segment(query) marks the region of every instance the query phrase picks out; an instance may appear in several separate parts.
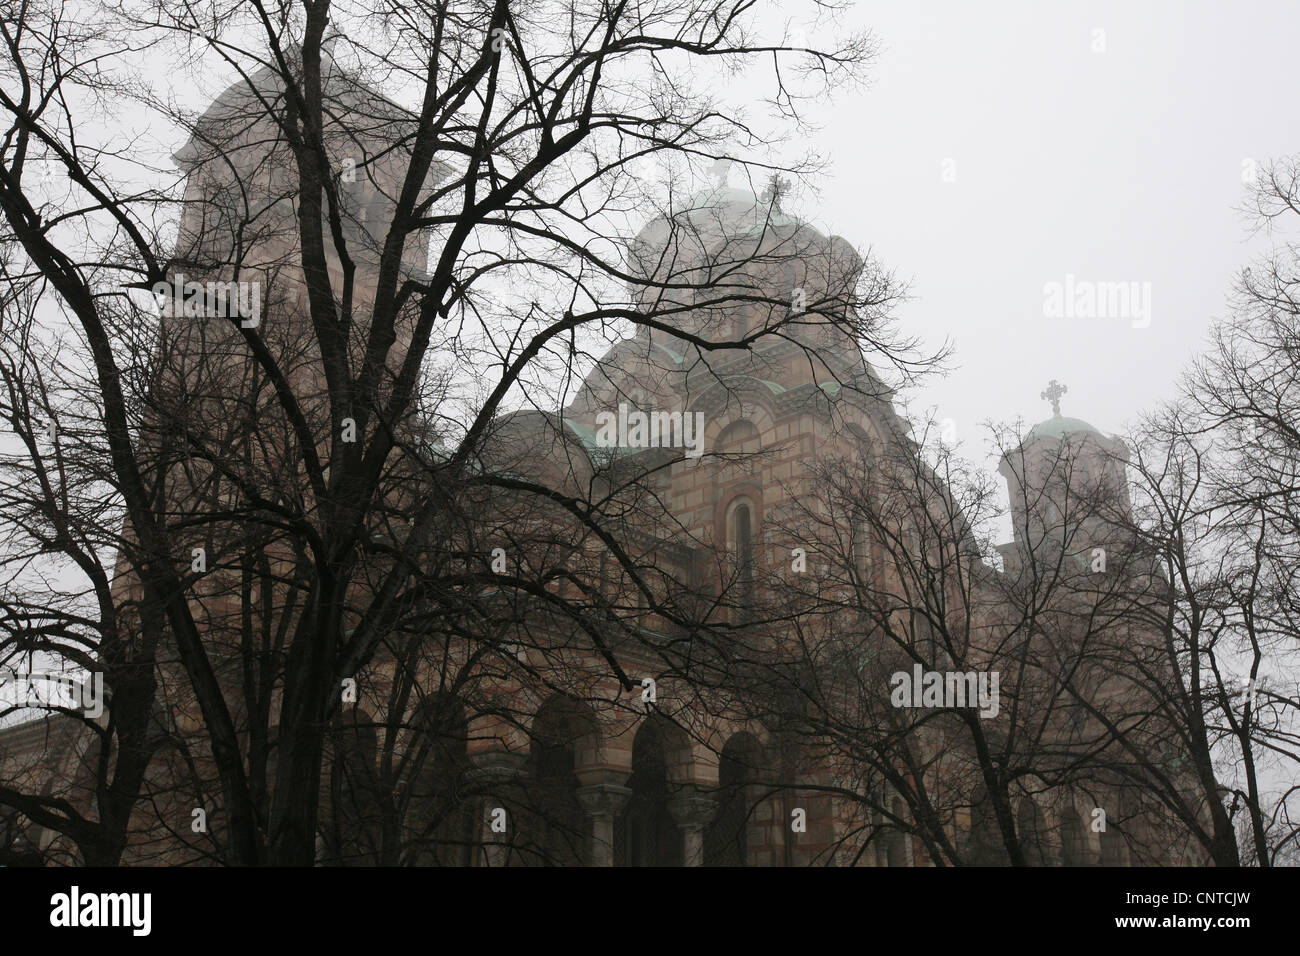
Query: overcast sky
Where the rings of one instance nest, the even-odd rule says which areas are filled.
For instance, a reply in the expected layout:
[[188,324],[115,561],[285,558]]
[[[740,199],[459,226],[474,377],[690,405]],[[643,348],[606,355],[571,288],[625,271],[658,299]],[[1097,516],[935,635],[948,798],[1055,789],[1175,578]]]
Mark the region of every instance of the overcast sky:
[[[841,30],[871,29],[882,48],[865,91],[847,91],[809,117],[819,127],[807,145],[830,162],[818,195],[797,191],[785,207],[873,253],[910,283],[913,298],[897,312],[903,331],[956,345],[953,373],[917,394],[909,410],[953,419],[968,455],[983,457],[981,421],[1042,420],[1052,411],[1039,395],[1052,377],[1068,386],[1061,410],[1114,434],[1141,411],[1173,395],[1178,373],[1204,344],[1210,322],[1223,315],[1232,277],[1263,242],[1250,239],[1238,207],[1244,198],[1243,163],[1300,152],[1300,114],[1284,105],[1300,88],[1300,4],[1293,0],[1074,2],[888,0],[856,4]],[[1044,314],[1044,285],[1071,276],[1078,282],[1133,282],[1150,291],[1149,318],[1050,318]],[[788,18],[820,50],[834,47],[836,29],[804,21],[808,4],[762,9],[765,33]],[[723,97],[743,105],[771,84],[741,82]],[[214,90],[234,79],[218,69]],[[186,82],[176,93],[202,99]]]
[[[904,328],[936,343],[951,337],[959,367],[912,402],[914,413],[932,405],[955,422],[968,454],[982,455],[982,419],[1040,421],[1052,412],[1039,395],[1051,377],[1068,385],[1061,413],[1086,419],[1108,433],[1121,429],[1137,412],[1171,396],[1181,367],[1204,342],[1211,320],[1222,315],[1233,274],[1260,245],[1249,241],[1241,214],[1243,162],[1300,152],[1300,113],[1282,107],[1300,88],[1300,3],[1282,2],[973,3],[894,0],[859,4],[848,22],[870,28],[883,46],[868,90],[845,95],[817,118],[816,146],[833,164],[820,197],[799,196],[788,207],[867,247],[911,282],[914,299],[898,312]],[[1150,320],[1113,318],[1049,318],[1044,316],[1044,284],[1077,280],[1150,283]]]

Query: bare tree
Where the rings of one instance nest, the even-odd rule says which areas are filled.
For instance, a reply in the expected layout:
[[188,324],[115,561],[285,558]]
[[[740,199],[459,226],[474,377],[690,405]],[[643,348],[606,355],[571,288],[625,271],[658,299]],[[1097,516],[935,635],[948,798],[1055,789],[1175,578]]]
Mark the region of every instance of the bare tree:
[[[995,433],[1010,491],[1014,541],[993,545],[1006,511],[993,479],[968,466],[931,431],[915,441],[900,423],[875,438],[857,432],[856,454],[820,458],[764,539],[772,555],[757,593],[768,596],[756,615],[773,639],[728,643],[716,685],[733,688],[731,703],[800,741],[791,752],[819,754],[819,769],[767,773],[752,806],[779,790],[833,803],[837,820],[850,821],[820,862],[899,864],[921,855],[936,865],[1156,862],[1188,831],[1189,821],[1170,818],[1146,793],[1138,768],[1169,747],[1168,722],[1151,691],[1128,678],[1129,662],[1163,646],[1166,591],[1133,534],[1122,462],[1110,462],[1113,444],[1084,434],[1065,441]],[[935,698],[913,699],[914,672],[938,678]],[[1186,787],[1187,773],[1170,771],[1172,785]],[[1141,738],[1136,757],[1125,752]]]
[[[7,771],[0,802],[72,843],[83,862],[117,863],[131,842],[144,857],[182,843],[194,857],[229,863],[310,864],[317,856],[390,862],[450,861],[470,840],[467,808],[495,785],[463,765],[469,716],[520,722],[521,692],[610,696],[575,673],[572,652],[596,653],[622,693],[638,686],[622,661],[663,657],[645,623],[666,621],[666,646],[710,623],[699,604],[736,605],[736,595],[699,595],[699,558],[644,531],[664,520],[654,481],[664,462],[543,468],[541,453],[571,448],[572,427],[548,411],[596,364],[603,343],[638,328],[632,347],[649,353],[673,342],[673,369],[689,392],[720,381],[718,362],[776,339],[816,362],[830,340],[906,378],[926,366],[886,325],[897,286],[870,260],[791,280],[785,264],[808,257],[779,231],[782,183],[774,177],[747,233],[718,244],[707,218],[670,201],[653,233],[628,242],[629,225],[662,196],[648,172],[657,161],[678,181],[731,153],[747,176],[779,171],[750,127],[700,89],[704,71],[771,64],[772,106],[797,120],[798,101],[858,75],[873,53],[869,37],[848,35],[834,51],[791,50],[756,33],[750,3],[618,5],[384,4],[338,13],[328,5],[166,3],[80,12],[58,4],[21,4],[4,23],[3,156],[5,415],[26,449],[4,472],[8,568],[72,562],[84,583],[54,592],[15,573],[5,580],[3,654],[61,660],[104,675],[109,707],[99,723],[77,716],[94,744],[80,750],[93,792],[43,792]],[[83,124],[98,96],[125,96],[186,132],[176,184],[115,136],[87,137]],[[218,70],[235,81],[197,118],[149,89],[138,58],[188,58],[191,77]],[[546,763],[576,718],[559,711],[535,758]],[[564,859],[564,827],[517,852]],[[546,422],[525,432],[546,449],[521,447],[520,422]],[[562,822],[569,808],[543,804],[533,812]],[[837,368],[847,388],[879,381]],[[53,420],[45,447],[35,423]]]

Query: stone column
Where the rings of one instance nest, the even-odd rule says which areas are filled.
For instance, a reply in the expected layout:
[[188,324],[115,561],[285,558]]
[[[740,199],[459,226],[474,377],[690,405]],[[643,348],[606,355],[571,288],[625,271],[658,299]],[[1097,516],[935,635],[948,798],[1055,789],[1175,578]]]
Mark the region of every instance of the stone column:
[[716,798],[692,786],[684,789],[669,798],[668,809],[674,821],[683,832],[684,848],[684,865],[690,867],[704,865],[704,831],[713,820],[716,810]]
[[[509,787],[524,776],[526,758],[523,754],[500,751],[488,751],[471,755],[470,759],[474,766],[469,772],[469,784],[482,792],[481,838],[483,853],[481,858],[482,864],[491,867],[505,866],[508,861],[508,850],[518,822],[514,817],[513,811],[502,797]],[[492,832],[493,813],[498,807],[506,810],[506,833]]]
[[631,788],[611,783],[601,783],[578,788],[576,794],[584,813],[587,836],[589,866],[608,867],[614,865],[614,827],[619,815],[632,794]]

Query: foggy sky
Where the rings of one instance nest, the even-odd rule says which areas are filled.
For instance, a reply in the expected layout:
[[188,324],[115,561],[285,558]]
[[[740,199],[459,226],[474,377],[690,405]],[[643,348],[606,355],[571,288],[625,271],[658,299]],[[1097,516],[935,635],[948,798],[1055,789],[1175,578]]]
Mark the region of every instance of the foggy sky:
[[[910,408],[953,418],[966,455],[983,458],[982,419],[1039,421],[1052,413],[1040,393],[1052,377],[1069,386],[1060,409],[1113,434],[1144,409],[1172,396],[1179,372],[1204,342],[1211,320],[1224,314],[1232,276],[1261,244],[1250,240],[1238,207],[1244,199],[1243,162],[1300,152],[1300,116],[1287,105],[1300,88],[1300,3],[1180,3],[890,2],[860,4],[847,23],[872,29],[882,46],[868,90],[847,95],[813,117],[821,126],[813,146],[833,164],[820,197],[801,195],[791,207],[872,251],[911,283],[914,299],[897,312],[903,329],[935,343],[952,338],[958,369],[920,394]],[[1045,318],[1043,285],[1069,275],[1085,280],[1150,282],[1150,326],[1121,319]],[[1096,30],[1104,30],[1105,52],[1094,52]]]

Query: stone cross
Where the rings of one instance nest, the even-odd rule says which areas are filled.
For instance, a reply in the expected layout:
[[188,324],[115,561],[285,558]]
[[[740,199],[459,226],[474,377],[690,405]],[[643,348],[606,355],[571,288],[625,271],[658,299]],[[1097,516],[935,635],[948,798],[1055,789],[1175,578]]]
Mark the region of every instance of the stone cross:
[[773,208],[779,211],[781,207],[781,199],[788,190],[789,182],[778,174],[774,173],[768,182],[768,186],[762,197],[763,201],[770,204]]
[[715,180],[717,188],[721,188],[727,186],[728,175],[732,160],[726,157],[720,157],[711,164],[709,169],[709,173]]
[[1048,388],[1041,393],[1040,397],[1051,402],[1054,415],[1059,416],[1060,414],[1059,402],[1061,397],[1068,392],[1068,387],[1061,385],[1057,380],[1053,379],[1049,382]]

